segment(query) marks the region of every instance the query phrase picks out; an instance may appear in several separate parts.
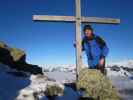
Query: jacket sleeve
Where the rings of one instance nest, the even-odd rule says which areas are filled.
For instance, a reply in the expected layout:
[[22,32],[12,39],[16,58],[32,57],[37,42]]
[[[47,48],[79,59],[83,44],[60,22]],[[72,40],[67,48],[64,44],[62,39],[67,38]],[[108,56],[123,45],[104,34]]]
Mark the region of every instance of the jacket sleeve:
[[106,43],[103,38],[102,38],[98,36],[97,35],[96,40],[99,44],[102,51],[101,54],[100,58],[104,58],[108,55],[109,51],[109,49]]
[[102,49],[101,59],[102,58],[108,57],[107,56],[109,52],[109,49],[106,43]]

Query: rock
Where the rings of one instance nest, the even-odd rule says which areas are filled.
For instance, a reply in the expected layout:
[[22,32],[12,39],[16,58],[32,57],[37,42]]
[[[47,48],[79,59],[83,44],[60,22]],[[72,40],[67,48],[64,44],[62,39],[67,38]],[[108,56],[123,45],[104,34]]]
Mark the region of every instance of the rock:
[[21,50],[16,48],[12,48],[6,45],[5,43],[1,42],[0,43],[0,62],[4,64],[9,66],[9,67],[17,70],[18,71],[30,72],[32,74],[43,74],[42,72],[42,68],[36,65],[28,64],[26,61],[26,56],[25,52]]
[[26,89],[24,89],[20,91],[18,96],[17,96],[15,100],[37,100],[36,96],[34,95],[34,91],[32,90]]
[[13,63],[13,59],[11,55],[10,56],[10,51],[5,48],[1,48],[0,46],[0,62],[7,65],[11,65],[12,67]]
[[31,75],[30,80],[31,81],[30,85],[25,88],[24,88],[20,91],[19,92],[19,93],[16,100],[48,100],[46,99],[41,99],[44,97],[49,98],[49,100],[54,100],[56,96],[62,96],[64,92],[64,88],[65,88],[63,84],[58,82],[56,82],[48,81],[48,77],[44,75]]
[[1,48],[5,48],[8,47],[4,42],[0,41],[0,46]]
[[39,75],[31,75],[30,80],[32,80],[32,82],[30,83],[36,84],[40,83],[44,83],[44,82],[48,81],[48,77],[45,75],[37,74]]
[[2,48],[4,53],[4,50],[6,54],[7,52],[8,56],[6,57],[9,57],[9,54],[11,56],[13,61],[21,61],[25,62],[26,58],[25,60],[26,57],[25,52],[21,50],[16,48],[12,48],[6,45],[5,43],[1,42],[0,41],[0,46],[1,52],[0,53],[2,53]]
[[60,96],[64,94],[64,89],[58,85],[56,84],[50,85],[48,84],[46,88],[45,95],[48,97]]
[[113,65],[110,69],[113,71],[118,71],[116,72],[120,71],[120,67],[116,65]]
[[92,98],[95,100],[120,100],[120,99],[116,90],[113,86],[110,80],[105,77],[101,72],[95,69],[88,69],[86,68],[82,70],[81,71],[79,74],[78,80],[76,84],[77,84],[77,88],[78,90],[82,90],[83,94],[83,97],[87,97]]
[[11,55],[13,59],[13,61],[17,61],[24,62],[26,61],[26,56],[25,52],[19,49],[15,48],[11,48],[7,49],[9,50]]
[[56,100],[56,96],[60,96],[58,95],[63,94],[63,90],[59,87],[55,85],[56,86],[52,86],[48,85],[46,89],[45,94],[48,99],[49,100]]
[[42,68],[37,65],[27,64],[28,63],[15,62],[14,67],[16,69],[19,71],[30,72],[32,74],[43,74],[42,69]]

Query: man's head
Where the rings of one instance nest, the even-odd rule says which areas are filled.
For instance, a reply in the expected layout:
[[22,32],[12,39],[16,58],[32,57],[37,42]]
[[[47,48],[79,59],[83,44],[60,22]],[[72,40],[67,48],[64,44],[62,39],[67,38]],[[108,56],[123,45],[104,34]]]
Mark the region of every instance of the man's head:
[[92,29],[91,25],[85,25],[83,30],[84,32],[85,37],[90,38],[92,38],[93,34],[93,27]]

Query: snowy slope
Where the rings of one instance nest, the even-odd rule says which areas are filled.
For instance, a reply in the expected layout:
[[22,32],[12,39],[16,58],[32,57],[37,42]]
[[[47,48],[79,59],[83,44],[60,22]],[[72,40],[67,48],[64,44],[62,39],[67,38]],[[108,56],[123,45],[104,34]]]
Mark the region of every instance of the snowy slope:
[[12,70],[8,68],[8,66],[1,64],[0,65],[0,100],[37,100],[35,99],[44,100],[48,100],[44,93],[48,85],[57,85],[64,90],[64,95],[57,97],[57,100],[78,100],[79,96],[79,94],[72,89],[72,88],[64,86],[64,84],[62,84],[62,82],[50,80],[44,75],[27,75],[27,76],[22,74],[22,76],[20,74],[16,74],[18,75],[20,75],[21,76],[15,76],[17,75],[15,74],[11,74],[17,71],[13,70]]
[[[48,85],[57,84],[58,86],[61,85],[59,86],[63,88],[65,87],[61,84],[56,82],[48,81],[47,80],[46,76],[32,75],[31,76],[29,75],[26,76],[24,73],[24,75],[22,74],[24,76],[19,76],[17,75],[21,75],[20,72],[17,72],[8,68],[8,66],[1,64],[0,65],[0,100],[13,100],[18,99],[18,100],[22,99],[20,100],[26,100],[21,96],[26,95],[30,96],[29,98],[34,98],[32,94],[35,93],[44,92],[46,88],[47,85],[50,84]],[[16,73],[18,74],[13,74]],[[30,99],[26,99],[28,100]],[[26,94],[23,94],[24,93]]]

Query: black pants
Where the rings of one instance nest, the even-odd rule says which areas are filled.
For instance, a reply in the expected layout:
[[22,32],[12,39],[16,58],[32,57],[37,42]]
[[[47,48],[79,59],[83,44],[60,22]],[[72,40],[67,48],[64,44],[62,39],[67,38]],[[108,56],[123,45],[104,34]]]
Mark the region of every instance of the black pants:
[[[106,75],[105,62],[105,58],[104,60],[104,64],[102,65],[97,64],[95,67],[96,69],[101,71],[101,74],[102,72],[105,76]],[[91,66],[90,68],[92,68]],[[94,67],[93,66],[93,68],[94,68]]]

